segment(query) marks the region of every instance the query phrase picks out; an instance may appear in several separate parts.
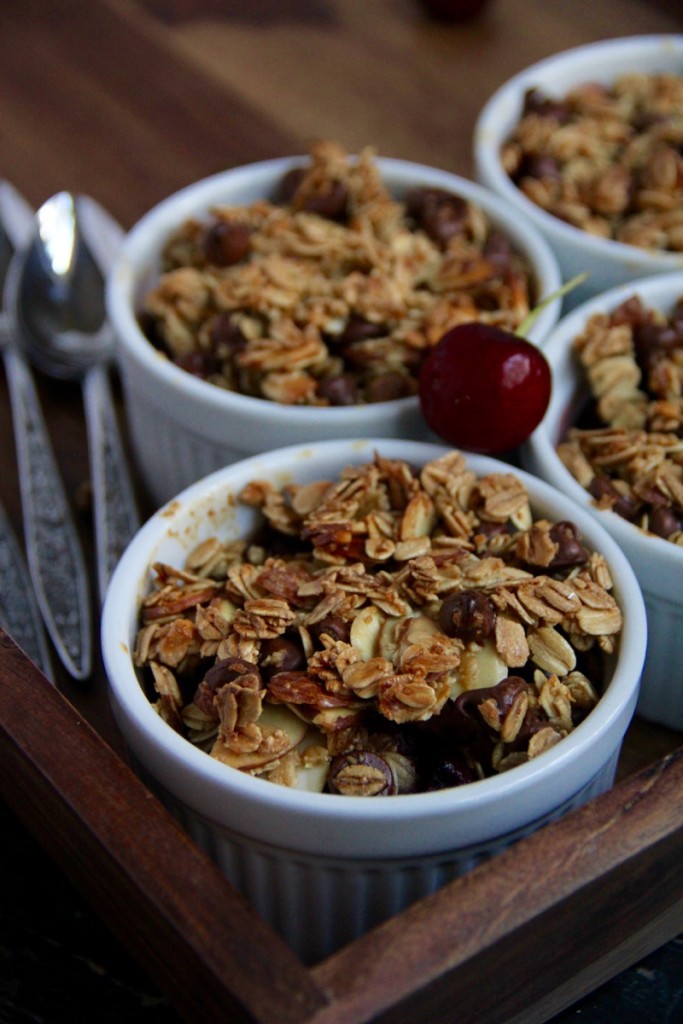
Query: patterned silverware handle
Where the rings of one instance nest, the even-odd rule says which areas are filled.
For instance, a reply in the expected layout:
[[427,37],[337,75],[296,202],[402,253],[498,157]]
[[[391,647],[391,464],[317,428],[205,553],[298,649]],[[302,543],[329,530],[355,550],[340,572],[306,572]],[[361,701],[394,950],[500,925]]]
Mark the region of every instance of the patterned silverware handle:
[[[95,510],[95,532],[98,567],[98,584],[100,600],[104,599],[111,575],[123,551],[139,527],[140,523],[133,488],[112,399],[109,372],[106,366],[98,365],[89,370],[83,381],[83,393],[88,435]],[[104,207],[90,196],[80,195],[78,201],[83,237],[95,261],[105,278],[110,271],[124,235],[123,229]]]
[[49,680],[53,681],[48,647],[37,602],[21,550],[3,508],[0,505],[0,579],[2,583],[0,590],[0,626],[42,670]]
[[94,501],[98,583],[100,600],[103,601],[112,573],[123,551],[139,526],[139,519],[113,402],[107,366],[99,364],[87,372],[83,384],[84,403],[88,432],[91,473]]
[[85,680],[90,674],[92,658],[92,634],[86,565],[49,439],[32,376],[22,357],[10,346],[5,344],[3,353],[11,401],[17,452],[25,538],[29,567],[41,613],[59,656],[72,677]]

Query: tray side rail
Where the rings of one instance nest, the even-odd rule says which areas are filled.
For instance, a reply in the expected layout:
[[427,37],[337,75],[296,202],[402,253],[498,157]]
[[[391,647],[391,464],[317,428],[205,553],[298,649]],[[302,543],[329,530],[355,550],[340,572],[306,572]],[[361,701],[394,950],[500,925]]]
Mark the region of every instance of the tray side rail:
[[623,780],[614,789],[544,828],[380,926],[314,968],[313,974],[333,999],[312,1018],[311,1024],[432,1024],[435,1020],[460,1024],[541,1024],[683,931],[683,747]]
[[188,1020],[237,1024],[299,1024],[325,1003],[326,997],[293,952],[236,891],[117,754],[99,736],[1,629],[0,632],[0,795],[75,884],[112,931]]

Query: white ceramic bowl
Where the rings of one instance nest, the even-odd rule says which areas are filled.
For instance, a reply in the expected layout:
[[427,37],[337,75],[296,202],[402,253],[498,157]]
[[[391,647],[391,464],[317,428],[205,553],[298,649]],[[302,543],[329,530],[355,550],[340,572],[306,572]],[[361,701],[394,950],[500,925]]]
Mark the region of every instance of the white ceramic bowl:
[[500,151],[520,117],[525,91],[536,86],[552,97],[561,98],[570,88],[593,81],[608,85],[623,73],[664,71],[683,74],[683,35],[654,35],[620,38],[592,43],[559,53],[522,70],[500,87],[486,103],[475,125],[474,150],[477,178],[540,231],[549,242],[559,261],[563,277],[567,280],[585,271],[590,275],[587,281],[566,299],[565,308],[572,308],[593,295],[630,280],[683,268],[683,254],[651,252],[618,242],[595,237],[551,215],[527,198],[508,176],[501,163]]
[[668,313],[683,292],[683,272],[628,283],[590,300],[564,318],[550,337],[544,350],[552,368],[553,390],[550,405],[542,422],[524,447],[522,454],[526,467],[553,485],[596,517],[615,539],[633,567],[644,595],[648,619],[648,653],[641,686],[638,713],[650,720],[676,730],[683,730],[683,667],[680,656],[680,637],[683,630],[683,596],[681,592],[683,573],[683,548],[656,536],[647,534],[611,510],[597,509],[591,496],[563,465],[554,449],[587,392],[578,361],[572,357],[572,344],[590,316],[598,312],[609,312],[636,292],[645,305]]
[[[118,341],[117,354],[133,448],[143,478],[156,502],[161,503],[207,473],[244,457],[281,446],[314,440],[376,436],[434,440],[421,415],[417,396],[362,406],[322,408],[286,406],[220,389],[185,372],[158,354],[142,333],[135,317],[140,296],[157,274],[159,255],[166,238],[190,216],[203,216],[216,203],[244,204],[275,194],[277,184],[288,169],[305,161],[305,156],[267,161],[227,171],[187,187],[152,209],[127,235],[108,285],[108,310]],[[538,295],[550,296],[560,284],[559,269],[547,243],[501,201],[476,184],[438,170],[399,160],[384,159],[377,161],[387,187],[400,199],[412,186],[427,185],[448,189],[478,204],[496,226],[503,230],[535,270]],[[529,336],[539,344],[559,317],[561,301],[557,300],[544,310]]]
[[[260,912],[307,961],[323,956],[551,819],[610,787],[622,739],[633,713],[646,643],[645,608],[632,570],[614,542],[590,514],[542,482],[521,472],[536,514],[556,520],[572,517],[590,547],[603,552],[611,569],[624,621],[623,640],[610,668],[605,693],[586,719],[568,737],[530,762],[501,775],[456,788],[419,794],[373,799],[297,791],[230,769],[187,742],[158,716],[142,690],[131,660],[141,600],[150,585],[150,565],[157,559],[180,566],[196,542],[216,533],[225,538],[249,535],[255,526],[255,512],[234,503],[235,494],[253,478],[303,482],[335,476],[346,464],[371,461],[375,452],[417,465],[444,454],[445,448],[416,442],[378,439],[330,442],[283,449],[234,464],[197,483],[157,513],[140,531],[121,559],[109,587],[102,622],[103,652],[115,717],[135,759],[150,782],[199,843]],[[472,456],[468,462],[478,474],[511,469],[496,460]]]

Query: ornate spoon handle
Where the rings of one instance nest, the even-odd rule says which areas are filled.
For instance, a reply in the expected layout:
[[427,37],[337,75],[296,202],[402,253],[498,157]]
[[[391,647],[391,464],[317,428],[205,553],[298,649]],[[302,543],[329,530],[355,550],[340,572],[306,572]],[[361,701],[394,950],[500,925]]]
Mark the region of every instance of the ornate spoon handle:
[[3,508],[0,505],[0,578],[2,585],[0,592],[0,625],[41,669],[48,678],[53,681],[47,642],[42,626],[40,613],[22,553]]
[[95,534],[97,558],[97,574],[100,600],[103,601],[111,575],[123,551],[139,526],[139,518],[112,399],[108,371],[105,365],[99,364],[88,371],[83,382],[83,393],[88,435],[95,515]]
[[[95,535],[97,555],[98,583],[100,602],[104,599],[111,575],[123,551],[140,525],[133,487],[119,428],[111,390],[109,368],[105,360],[88,370],[83,380],[83,396],[87,427],[95,511]],[[86,245],[104,277],[109,273],[124,235],[123,229],[104,207],[88,195],[80,195],[79,200],[81,227]]]
[[77,679],[86,679],[91,672],[92,640],[87,572],[79,540],[65,495],[41,410],[33,378],[23,358],[8,344],[3,352],[11,400],[23,511],[24,530],[29,568],[41,613],[59,656],[72,676]]

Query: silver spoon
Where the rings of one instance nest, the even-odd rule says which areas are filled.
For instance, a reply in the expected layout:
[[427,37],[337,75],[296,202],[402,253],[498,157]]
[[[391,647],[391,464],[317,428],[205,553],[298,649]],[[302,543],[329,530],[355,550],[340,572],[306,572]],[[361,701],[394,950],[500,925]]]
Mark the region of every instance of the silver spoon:
[[[99,263],[107,257],[107,248],[118,226],[88,197],[78,197],[63,191],[46,201],[36,214],[37,232],[24,256],[16,296],[17,327],[25,352],[36,367],[59,379],[81,379],[88,433],[95,516],[95,533],[99,597],[103,601],[114,566],[140,524],[112,398],[108,368],[114,345],[113,333],[105,315],[103,267]],[[89,245],[81,226],[81,218],[93,232],[100,228],[103,238],[92,237]]]
[[30,574],[41,614],[61,660],[74,679],[85,679],[90,675],[92,659],[92,635],[87,572],[78,536],[64,491],[31,372],[18,342],[16,299],[24,252],[33,226],[33,217],[8,183],[2,182],[2,225],[13,251],[5,281],[3,318],[0,339],[11,402],[17,454],[25,539]]
[[[35,594],[21,549],[2,506],[0,504],[0,626],[21,646],[24,651],[43,671],[48,678],[53,681],[48,646]],[[11,216],[10,210],[21,210],[27,219],[31,216],[30,208],[9,183],[0,182],[0,297],[14,248],[12,242],[4,228],[4,215]],[[0,329],[6,330],[5,314],[0,312]]]

